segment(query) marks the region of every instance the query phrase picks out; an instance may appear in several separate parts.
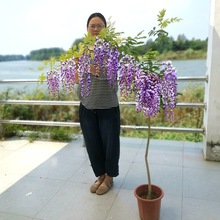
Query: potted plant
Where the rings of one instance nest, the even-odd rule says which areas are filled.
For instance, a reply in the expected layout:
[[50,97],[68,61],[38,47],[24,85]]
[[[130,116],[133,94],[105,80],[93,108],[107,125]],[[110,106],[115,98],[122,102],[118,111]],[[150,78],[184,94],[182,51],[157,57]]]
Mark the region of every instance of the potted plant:
[[[172,65],[171,61],[161,62],[155,60],[157,52],[150,50],[141,57],[137,51],[137,46],[143,43],[139,41],[148,37],[155,37],[155,41],[159,41],[169,34],[164,30],[170,23],[181,21],[179,18],[164,19],[165,11],[164,9],[159,12],[157,20],[158,26],[153,28],[148,34],[148,36],[144,36],[142,31],[135,37],[129,37],[125,38],[121,37],[121,33],[116,32],[113,24],[109,20],[107,28],[101,31],[98,37],[85,36],[84,41],[70,48],[67,53],[61,56],[57,66],[57,60],[53,58],[48,61],[44,61],[42,69],[49,65],[49,70],[46,75],[49,92],[58,97],[61,83],[63,90],[71,92],[75,84],[75,73],[78,71],[81,87],[81,95],[85,96],[89,95],[90,82],[89,63],[91,59],[94,59],[94,65],[98,68],[105,68],[106,76],[109,82],[109,86],[114,86],[118,83],[121,95],[126,97],[131,94],[135,95],[136,107],[137,112],[143,112],[147,119],[148,129],[148,135],[145,155],[145,159],[147,174],[147,183],[136,188],[134,194],[139,201],[138,202],[141,219],[151,219],[149,220],[159,219],[160,211],[160,202],[163,196],[163,190],[159,187],[151,184],[151,180],[148,159],[148,154],[150,142],[151,117],[156,117],[159,111],[164,111],[166,117],[173,121],[174,116],[173,109],[175,108],[177,100],[177,81],[176,70]],[[145,207],[148,200],[150,204],[150,211],[142,211],[141,208]],[[40,81],[44,80],[45,74],[40,75]],[[90,53],[90,46],[94,47],[94,53]],[[148,215],[157,209],[157,214]],[[156,208],[152,207],[156,200]]]

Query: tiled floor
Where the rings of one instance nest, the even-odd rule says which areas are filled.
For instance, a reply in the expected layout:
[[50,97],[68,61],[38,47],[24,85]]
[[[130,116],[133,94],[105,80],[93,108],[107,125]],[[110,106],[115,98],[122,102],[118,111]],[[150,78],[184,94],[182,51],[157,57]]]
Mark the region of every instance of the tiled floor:
[[[133,191],[136,186],[147,182],[145,169],[144,158],[146,139],[121,138],[120,175],[114,179],[114,187],[107,194],[100,196],[89,193],[89,188],[95,179],[87,156],[86,149],[81,145],[83,144],[82,137],[78,137],[77,139],[67,143],[43,141],[36,141],[32,143],[25,139],[19,138],[13,138],[0,142],[0,220],[97,220],[139,220],[137,203]],[[164,197],[162,201],[161,214],[161,220],[220,220],[220,162],[208,162],[203,159],[202,148],[202,143],[156,140],[151,140],[151,145],[149,155],[149,159],[152,179],[152,183],[160,186],[164,191]]]

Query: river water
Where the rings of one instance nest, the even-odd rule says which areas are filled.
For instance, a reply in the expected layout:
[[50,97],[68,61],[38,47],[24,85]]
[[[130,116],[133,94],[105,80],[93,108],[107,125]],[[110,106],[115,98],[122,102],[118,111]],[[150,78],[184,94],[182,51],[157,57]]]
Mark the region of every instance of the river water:
[[[15,79],[38,79],[40,72],[38,71],[38,67],[43,63],[40,61],[12,61],[8,62],[0,62],[0,80]],[[178,77],[187,76],[205,76],[206,74],[206,60],[174,60],[176,61],[172,61],[175,68],[176,68]],[[46,85],[45,84],[41,85],[33,83],[12,83],[8,84],[4,83],[0,83],[0,92],[5,91],[9,88],[16,90],[20,90],[21,89],[26,91],[29,92],[36,88],[46,89]],[[191,84],[193,84],[189,82],[178,82],[178,89],[179,91],[183,89],[185,87]]]

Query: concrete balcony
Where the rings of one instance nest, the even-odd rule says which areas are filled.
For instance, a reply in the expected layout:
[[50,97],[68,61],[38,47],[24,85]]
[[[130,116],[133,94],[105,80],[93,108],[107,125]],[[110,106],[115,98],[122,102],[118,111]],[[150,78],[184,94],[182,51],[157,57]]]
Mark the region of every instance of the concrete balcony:
[[[134,196],[134,189],[139,185],[147,182],[144,159],[146,139],[126,138],[121,137],[120,175],[114,179],[114,186],[107,194],[100,196],[89,192],[90,185],[94,182],[95,178],[89,162],[86,150],[83,146],[83,140],[80,135],[77,139],[67,143],[63,142],[54,142],[43,140],[38,140],[31,143],[26,138],[12,138],[0,142],[0,220],[23,220],[134,220],[139,219],[138,209],[136,199]],[[220,192],[219,188],[220,178],[220,163],[206,161],[203,156],[203,144],[190,142],[157,140],[151,140],[151,144],[149,154],[149,159],[152,179],[152,183],[160,186],[164,191],[164,197],[162,201],[161,214],[161,220],[215,220],[219,219],[220,213]]]

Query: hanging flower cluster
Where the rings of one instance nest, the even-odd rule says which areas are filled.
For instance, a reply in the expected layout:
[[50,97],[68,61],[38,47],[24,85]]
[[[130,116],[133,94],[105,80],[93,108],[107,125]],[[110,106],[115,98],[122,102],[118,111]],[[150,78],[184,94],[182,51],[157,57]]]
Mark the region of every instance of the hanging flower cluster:
[[161,79],[158,75],[154,73],[150,73],[146,75],[144,72],[140,72],[135,78],[136,91],[136,108],[137,112],[139,112],[143,111],[144,115],[147,116],[151,116],[155,117],[159,111],[160,105]]
[[103,39],[96,38],[96,41],[94,45],[94,65],[96,70],[97,76],[103,77],[103,76],[107,78],[110,86],[111,86],[115,87],[117,82],[118,66],[120,52],[115,48],[110,48],[110,44]]
[[172,120],[174,119],[174,115],[173,110],[176,106],[177,100],[177,75],[176,71],[171,62],[172,61],[162,62],[162,70],[163,76],[161,82],[161,93],[163,106],[162,106],[165,111],[165,115]]
[[[121,95],[127,97],[131,94],[134,94],[136,98],[136,108],[137,112],[143,111],[144,116],[150,116],[155,117],[159,111],[161,106],[164,110],[166,117],[173,120],[174,116],[173,111],[176,105],[177,89],[177,77],[175,68],[172,65],[171,61],[163,62],[161,63],[159,69],[155,63],[156,68],[153,72],[151,68],[144,69],[147,65],[151,65],[152,68],[154,64],[152,60],[150,64],[143,61],[141,62],[136,61],[133,56],[126,54],[120,54],[118,50],[114,47],[110,47],[110,44],[101,39],[97,38],[94,45],[94,59],[93,63],[98,77],[103,77],[100,75],[104,75],[108,81],[110,86],[114,87],[118,83]],[[91,52],[90,54],[86,49],[78,59],[71,58],[61,63],[60,72],[60,76],[58,70],[53,70],[47,73],[47,78],[48,88],[51,94],[58,96],[60,86],[59,84],[61,80],[63,89],[70,92],[72,91],[76,82],[75,75],[78,70],[79,82],[81,89],[81,94],[84,98],[90,95],[90,89],[91,79],[90,66],[92,62]]]
[[136,111],[139,112],[143,111],[145,116],[151,116],[155,117],[159,111],[161,106],[165,111],[165,115],[173,121],[173,109],[175,108],[177,100],[176,101],[177,93],[177,80],[176,71],[173,67],[171,61],[163,62],[160,69],[158,73],[150,72],[145,72],[132,56],[124,55],[120,61],[119,77],[120,93],[121,95],[126,97],[130,94],[134,93],[136,97]]
[[77,68],[74,58],[71,58],[65,61],[61,62],[61,69],[60,67],[61,73],[61,78],[62,86],[64,91],[72,92],[75,84],[75,80],[76,66]]
[[120,59],[119,66],[119,76],[120,94],[123,96],[128,97],[129,94],[133,93],[134,89],[136,85],[134,84],[135,76],[137,76],[139,75],[141,70],[140,67],[133,57],[129,55],[125,55]]
[[119,63],[119,58],[120,54],[118,50],[115,48],[114,48],[110,50],[108,56],[108,61],[106,66],[107,76],[108,81],[110,86],[115,87],[116,87],[118,75]]
[[47,75],[47,82],[48,90],[51,95],[55,97],[57,97],[59,93],[60,81],[60,75],[58,70],[57,69],[53,69],[53,70],[48,71],[46,75]]
[[107,59],[109,55],[110,49],[110,45],[109,43],[104,41],[104,39],[102,39],[96,38],[96,41],[94,45],[94,65],[96,69],[96,72],[97,74],[101,73],[105,73],[106,71]]
[[85,51],[79,59],[79,61],[78,65],[79,65],[78,69],[79,79],[79,83],[81,87],[81,96],[85,97],[89,96],[90,92],[90,83],[91,85],[90,71],[91,55],[87,53]]

